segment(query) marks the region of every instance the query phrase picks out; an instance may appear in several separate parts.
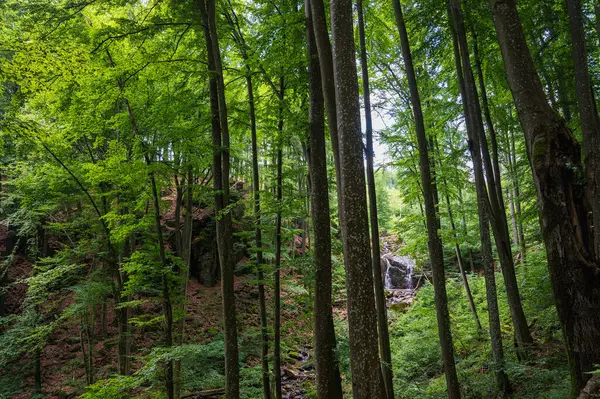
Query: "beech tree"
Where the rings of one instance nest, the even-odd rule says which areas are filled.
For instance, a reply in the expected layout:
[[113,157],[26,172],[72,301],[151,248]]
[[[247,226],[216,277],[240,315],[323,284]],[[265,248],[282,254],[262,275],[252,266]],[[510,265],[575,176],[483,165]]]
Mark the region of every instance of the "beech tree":
[[587,215],[591,210],[585,200],[579,177],[585,173],[581,163],[579,144],[563,119],[555,113],[548,103],[532,60],[514,1],[489,1],[504,62],[506,74],[525,136],[540,208],[540,218],[548,259],[548,266],[569,357],[573,384],[572,397],[576,396],[589,378],[588,372],[598,361],[599,351],[594,343],[600,331],[600,318],[594,310],[599,302],[595,281],[598,267],[594,254],[591,228]]

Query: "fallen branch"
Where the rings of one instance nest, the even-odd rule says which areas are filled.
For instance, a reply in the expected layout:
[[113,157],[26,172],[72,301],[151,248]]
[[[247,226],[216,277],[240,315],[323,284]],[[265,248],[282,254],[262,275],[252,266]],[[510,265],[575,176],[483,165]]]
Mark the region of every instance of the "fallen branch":
[[213,389],[205,390],[201,391],[190,394],[189,395],[181,396],[181,399],[194,399],[207,398],[218,395],[224,395],[225,393],[225,389],[223,388],[215,388],[217,389]]
[[600,392],[600,374],[596,374],[589,380],[584,388],[579,395],[578,399],[590,399],[596,397]]

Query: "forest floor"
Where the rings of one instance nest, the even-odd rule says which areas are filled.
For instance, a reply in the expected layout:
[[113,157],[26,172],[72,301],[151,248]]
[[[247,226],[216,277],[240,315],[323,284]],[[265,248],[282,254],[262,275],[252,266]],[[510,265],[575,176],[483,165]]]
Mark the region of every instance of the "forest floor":
[[[442,369],[439,360],[439,347],[431,284],[425,284],[410,298],[411,306],[389,307],[390,334],[395,378],[395,388],[401,398],[437,398],[445,389]],[[527,313],[537,316],[531,321],[537,344],[535,356],[527,362],[519,362],[511,349],[512,335],[505,295],[499,289],[508,372],[513,386],[515,398],[562,399],[568,392],[568,371],[551,296],[547,295],[548,287],[526,284],[523,289]],[[286,272],[282,274],[282,375],[284,398],[289,399],[309,398],[314,391],[314,372],[312,358],[312,296],[305,288],[305,279],[312,277],[305,270],[306,257],[286,260]],[[187,285],[184,344],[214,349],[213,353],[201,359],[193,358],[188,365],[184,389],[189,393],[223,387],[222,364],[222,315],[220,286],[207,287],[190,278]],[[450,277],[448,284],[449,304],[456,349],[457,367],[466,398],[494,398],[493,372],[489,369],[490,349],[486,335],[476,331],[458,278]],[[43,398],[54,399],[74,398],[83,393],[86,385],[86,375],[82,353],[81,326],[73,322],[63,322],[55,329],[41,355]],[[258,287],[252,275],[235,277],[240,359],[243,363],[241,382],[245,398],[261,397],[260,372],[260,326],[258,303]],[[117,374],[117,327],[111,303],[107,309],[107,330],[103,335],[101,307],[97,308],[95,319],[95,343],[93,351],[94,380],[98,381]],[[344,390],[350,395],[349,354],[343,267],[339,259],[334,259],[334,312]],[[131,343],[132,372],[139,370],[163,335],[160,325],[133,328]],[[485,329],[485,291],[483,277],[473,273],[470,277],[474,297]],[[26,284],[20,283],[11,285],[5,304],[8,311],[18,314],[26,292]],[[8,275],[11,281],[19,281],[31,275],[32,265],[25,257],[16,255]],[[22,393],[11,399],[33,399],[33,355],[23,356],[22,365],[30,370],[28,379],[20,382]],[[54,308],[52,314],[58,314],[74,301],[71,290],[54,295],[44,307]],[[132,317],[143,314],[160,314],[162,307],[157,303],[132,310]],[[544,273],[546,268],[532,261],[530,273]],[[266,304],[272,305],[272,289],[266,286]],[[272,308],[268,306],[269,326],[272,326]],[[0,227],[0,246],[5,243]],[[390,302],[398,299],[390,293]],[[531,278],[527,281],[543,281]]]
[[[291,275],[283,277],[282,341],[287,343],[282,360],[282,375],[284,398],[303,398],[303,384],[314,379],[311,359],[312,339],[309,322],[303,317],[305,304],[297,301],[297,279]],[[43,397],[50,399],[73,398],[82,393],[86,382],[82,351],[80,325],[73,323],[62,323],[51,336],[41,355]],[[221,292],[219,286],[209,287],[202,286],[196,279],[188,281],[184,337],[184,344],[206,344],[222,337],[222,323]],[[258,315],[258,289],[249,276],[235,277],[236,302],[241,352],[254,342],[260,327]],[[102,336],[102,318],[99,310],[96,316],[94,355],[95,380],[104,379],[117,372],[117,326],[112,306],[108,306],[106,335]],[[132,359],[139,359],[148,354],[154,342],[160,342],[162,335],[161,327],[134,328],[131,347]],[[18,313],[26,291],[25,284],[14,284],[7,295],[6,304],[11,313]],[[31,274],[32,265],[26,258],[19,256],[14,260],[10,277],[12,281],[23,279]],[[26,381],[22,381],[23,392],[12,399],[31,399],[34,383],[32,375]],[[52,306],[63,309],[73,302],[72,293],[55,296]],[[247,367],[255,367],[261,359],[253,352],[244,358]],[[143,312],[160,312],[160,305],[154,305],[155,309],[147,308]],[[131,368],[135,371],[140,367],[140,363],[134,361]],[[267,288],[267,301],[270,301],[270,293]],[[24,358],[23,362],[31,362],[29,358]]]

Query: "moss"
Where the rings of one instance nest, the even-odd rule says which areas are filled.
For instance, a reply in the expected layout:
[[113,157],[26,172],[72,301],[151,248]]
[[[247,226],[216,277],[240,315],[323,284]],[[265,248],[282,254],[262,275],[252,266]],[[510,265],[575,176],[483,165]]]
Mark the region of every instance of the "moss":
[[532,154],[532,158],[533,164],[536,168],[540,166],[548,152],[549,148],[548,141],[545,136],[538,135],[533,144]]

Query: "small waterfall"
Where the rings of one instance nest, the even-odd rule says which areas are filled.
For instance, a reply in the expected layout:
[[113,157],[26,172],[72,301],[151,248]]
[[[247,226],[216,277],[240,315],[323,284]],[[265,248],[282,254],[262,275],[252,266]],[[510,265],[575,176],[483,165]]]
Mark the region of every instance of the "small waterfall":
[[382,260],[385,262],[384,279],[384,287],[389,290],[401,289],[405,289],[414,290],[413,273],[415,265],[415,261],[407,256],[397,256],[388,253],[382,256]]
[[390,271],[391,265],[389,259],[386,257],[382,258],[385,260],[386,266],[385,276],[384,283],[384,288],[387,289],[393,289],[390,275]]
[[405,278],[406,288],[409,289],[414,289],[413,277],[413,273],[415,264],[415,261],[412,259],[407,257],[403,257],[404,263],[406,267],[406,274]]

